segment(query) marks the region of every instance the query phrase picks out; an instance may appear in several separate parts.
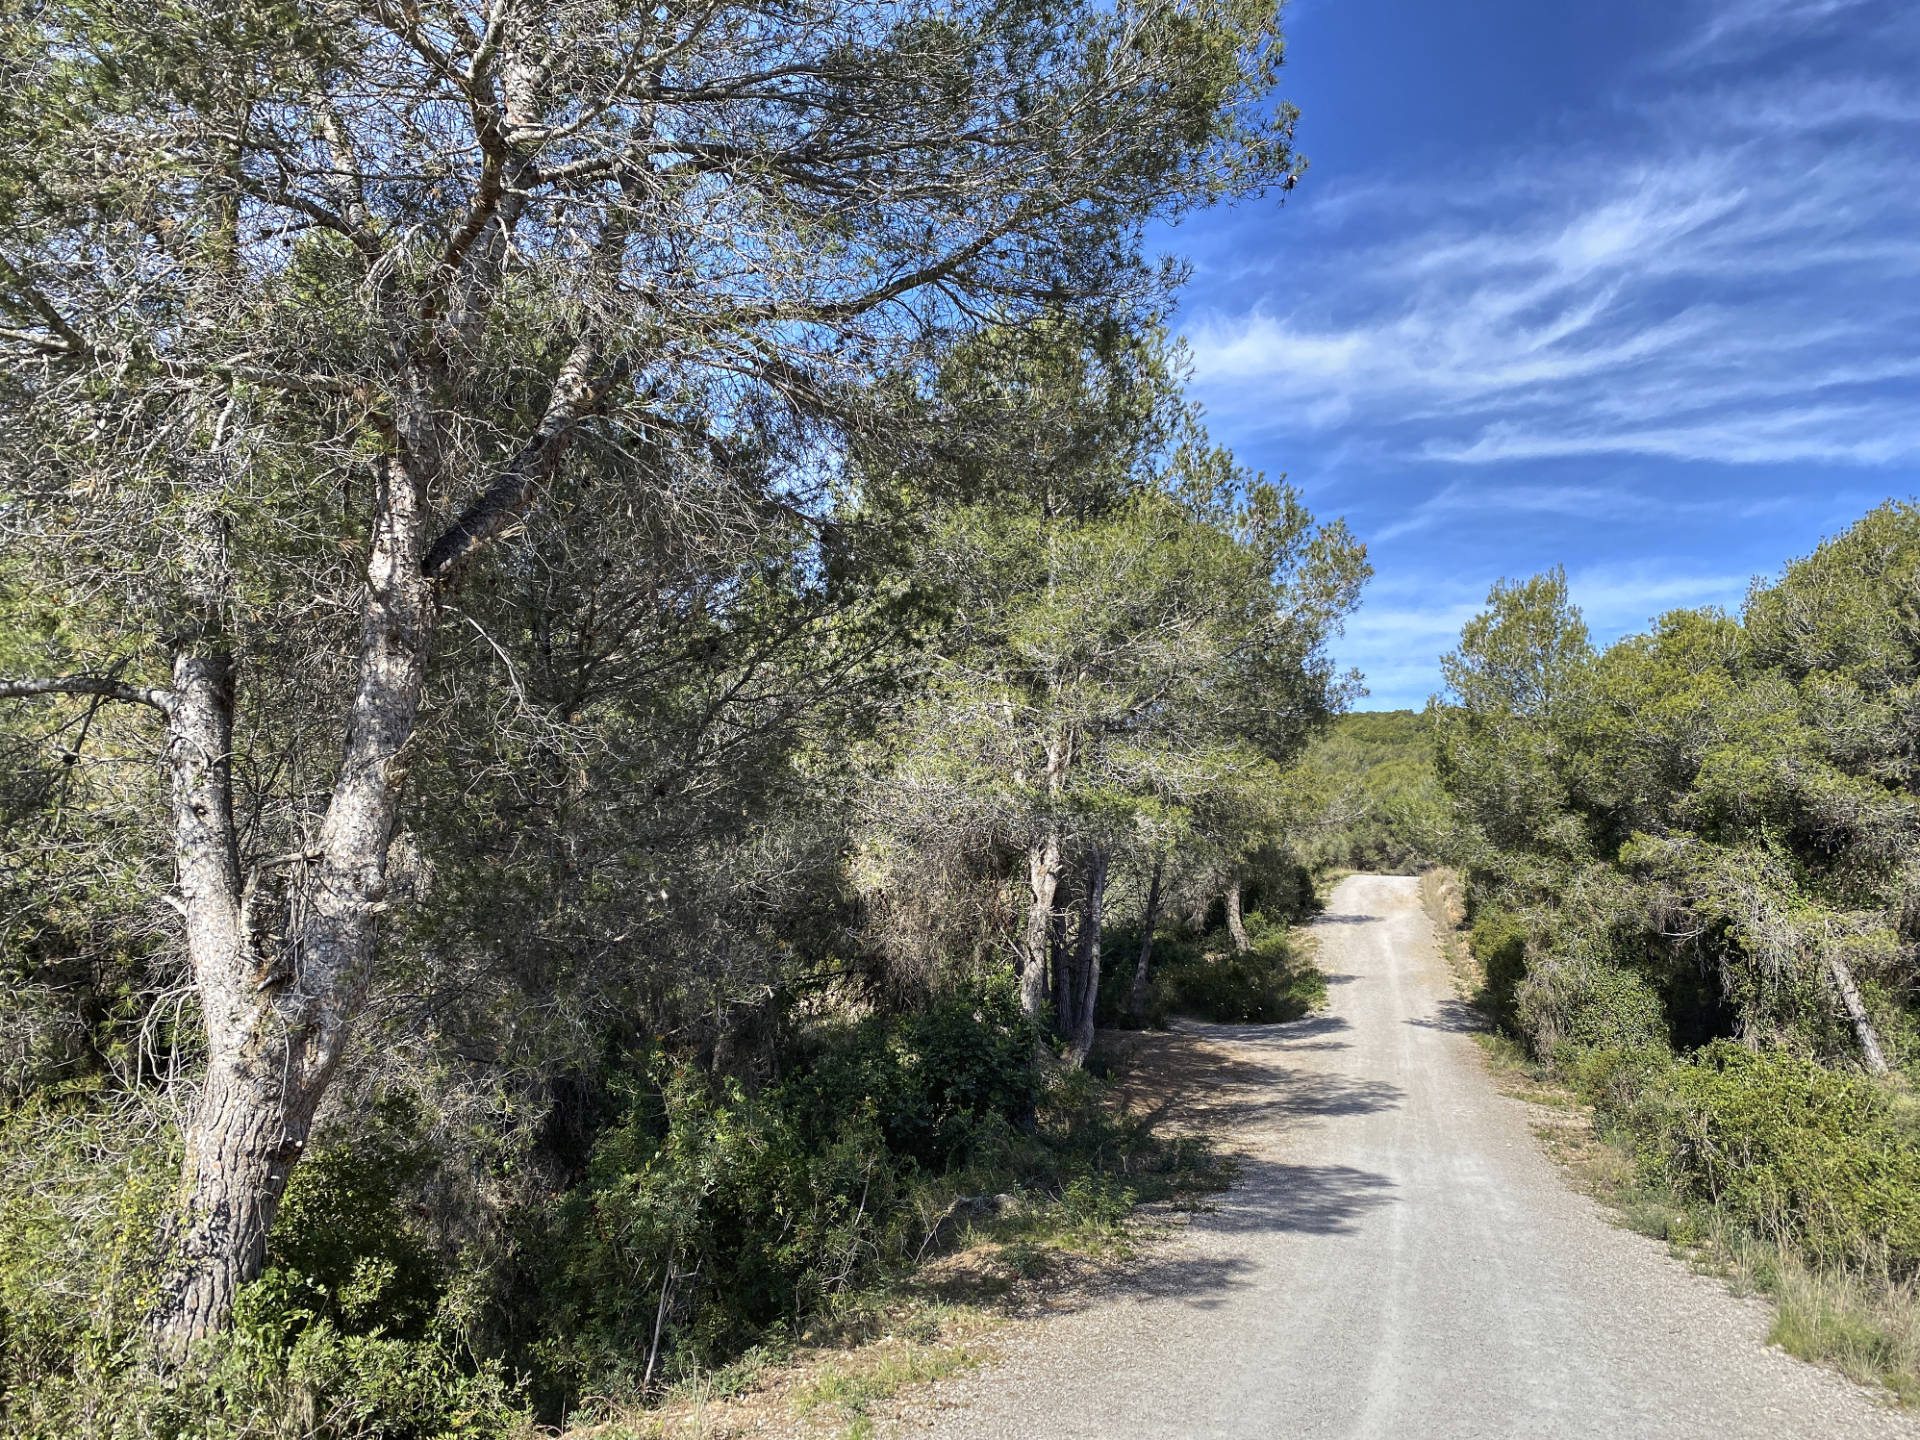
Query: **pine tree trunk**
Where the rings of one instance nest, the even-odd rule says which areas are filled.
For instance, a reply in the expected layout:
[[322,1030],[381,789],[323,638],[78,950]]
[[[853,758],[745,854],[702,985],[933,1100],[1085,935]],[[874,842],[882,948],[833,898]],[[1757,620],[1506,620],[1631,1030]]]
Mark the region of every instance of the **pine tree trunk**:
[[[1043,839],[1028,848],[1031,901],[1022,942],[1021,992],[1023,1013],[1037,1024],[1044,1017],[1049,995],[1049,943],[1061,868],[1061,838],[1057,830],[1050,827]],[[1056,802],[1063,791],[1072,756],[1071,739],[1058,737],[1048,742],[1045,779],[1050,803]]]
[[1243,954],[1251,949],[1242,913],[1242,881],[1236,873],[1227,885],[1225,893],[1226,922],[1231,936],[1235,952]]
[[1156,862],[1152,874],[1143,925],[1143,933],[1129,1000],[1129,1014],[1135,1021],[1142,1019],[1146,1012],[1149,989],[1150,962],[1160,906],[1163,862]]
[[386,889],[386,861],[405,773],[400,754],[417,722],[434,607],[432,582],[422,570],[421,487],[396,455],[384,465],[368,565],[356,684],[340,768],[313,848],[288,862],[293,868],[282,939],[254,917],[257,875],[243,879],[235,839],[227,764],[232,748],[231,676],[221,660],[192,650],[177,660],[168,749],[182,908],[210,1054],[205,1082],[187,1125],[180,1197],[162,1235],[166,1269],[150,1323],[156,1352],[164,1362],[181,1359],[193,1343],[224,1326],[240,1287],[260,1272],[270,1226],[366,992]]
[[1084,1063],[1093,1046],[1101,960],[1101,933],[1104,899],[1110,858],[1104,849],[1096,849],[1090,854],[1083,912],[1076,950],[1073,1021],[1068,1031],[1070,1062],[1076,1066]]
[[1876,1033],[1850,969],[1830,947],[1824,957],[1828,972],[1848,1012],[1869,1071],[1875,1075],[1887,1075],[1889,1069]]
[[1060,841],[1057,833],[1049,833],[1043,841],[1029,848],[1028,855],[1031,898],[1022,943],[1021,997],[1023,1013],[1038,1024],[1044,1017],[1049,999],[1049,954],[1052,923],[1060,874]]

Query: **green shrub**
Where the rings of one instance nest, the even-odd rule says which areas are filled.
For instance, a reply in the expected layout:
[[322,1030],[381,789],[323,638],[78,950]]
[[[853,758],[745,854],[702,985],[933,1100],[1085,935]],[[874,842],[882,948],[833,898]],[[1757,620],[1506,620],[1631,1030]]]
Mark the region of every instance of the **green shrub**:
[[0,1407],[9,1408],[74,1368],[108,1365],[137,1335],[155,1284],[152,1240],[177,1171],[177,1152],[153,1115],[131,1105],[115,1111],[98,1110],[80,1096],[65,1103],[42,1097],[0,1114]]
[[[0,1339],[9,1390],[0,1396],[0,1435],[242,1440],[296,1433],[321,1440],[509,1437],[564,1416],[586,1397],[631,1398],[656,1385],[783,1343],[819,1317],[843,1314],[842,1295],[922,1253],[957,1198],[1019,1191],[1043,1202],[1015,1210],[1041,1229],[1095,1240],[1119,1224],[1137,1198],[1218,1183],[1220,1166],[1200,1143],[1162,1144],[1083,1070],[1040,1073],[1038,1039],[1005,978],[899,1015],[821,1029],[785,1053],[786,1076],[756,1092],[651,1052],[611,1068],[615,1118],[598,1131],[579,1182],[512,1215],[485,1264],[436,1244],[423,1219],[439,1158],[418,1115],[394,1099],[358,1112],[351,1142],[316,1149],[296,1172],[269,1242],[266,1270],[242,1292],[231,1327],[164,1379],[143,1366],[139,1320],[153,1281],[150,1237],[178,1160],[163,1144],[147,1155],[125,1135],[102,1136],[99,1117],[20,1111],[0,1118],[10,1178],[0,1206],[0,1298],[8,1328]],[[96,1159],[100,1149],[146,1157],[111,1171]],[[56,1274],[58,1293],[41,1297],[35,1282]]]
[[852,1279],[877,1252],[875,1231],[891,1211],[902,1178],[868,1103],[847,1114],[834,1141],[815,1148],[778,1091],[750,1097],[735,1083],[719,1086],[690,1066],[668,1071],[660,1088],[636,1095],[630,1114],[596,1144],[586,1181],[561,1197],[534,1260],[544,1280],[545,1304],[536,1359],[567,1400],[586,1392],[637,1394],[649,1373],[664,1377],[738,1353],[775,1322],[804,1315]]
[[875,1262],[901,1250],[909,1213],[904,1198],[914,1178],[966,1164],[981,1145],[1004,1145],[1008,1128],[1035,1112],[1037,1039],[1008,980],[958,992],[918,1012],[824,1032],[783,1082],[751,1095],[736,1083],[720,1085],[690,1066],[658,1067],[632,1090],[627,1117],[600,1137],[585,1182],[559,1199],[536,1244],[545,1298],[535,1361],[549,1378],[552,1405],[585,1393],[631,1393],[656,1380],[738,1354],[771,1328],[798,1324],[862,1277]]
[[1650,1086],[1674,1063],[1674,1054],[1663,1044],[1618,1045],[1611,1044],[1563,1051],[1560,1068],[1581,1098],[1594,1107],[1600,1123],[1605,1126],[1637,1105]]
[[1920,1147],[1897,1121],[1886,1089],[1864,1076],[1830,1071],[1813,1061],[1780,1051],[1753,1052],[1731,1041],[1717,1041],[1664,1073],[1622,1120],[1637,1141],[1644,1167],[1684,1197],[1711,1202],[1742,1225],[1829,1262],[1886,1262],[1905,1272],[1920,1268]]
[[1168,946],[1174,953],[1156,967],[1153,979],[1157,1015],[1180,1014],[1225,1023],[1274,1023],[1302,1018],[1325,999],[1325,978],[1314,965],[1294,954],[1284,929],[1251,931],[1254,944],[1248,952],[1202,951],[1196,946]]
[[1068,1183],[1063,1191],[1062,1200],[1067,1213],[1077,1222],[1096,1228],[1111,1228],[1120,1224],[1138,1201],[1138,1192],[1105,1175],[1091,1174],[1077,1177]]
[[80,1436],[237,1440],[292,1434],[384,1440],[503,1436],[523,1431],[529,1418],[498,1367],[473,1360],[438,1315],[443,1268],[408,1213],[405,1194],[428,1160],[411,1110],[389,1101],[363,1114],[368,1127],[347,1144],[318,1149],[296,1171],[269,1241],[268,1266],[238,1297],[233,1325],[163,1381],[145,1366],[141,1324],[156,1281],[152,1239],[177,1172],[177,1150],[140,1111],[95,1112],[77,1096],[66,1105],[28,1104],[0,1118],[5,1187],[0,1194],[0,1434],[49,1440]]
[[1514,998],[1514,1024],[1537,1057],[1567,1066],[1578,1052],[1596,1049],[1636,1050],[1665,1047],[1667,1031],[1664,1008],[1656,990],[1635,972],[1585,958],[1553,958],[1532,965]]
[[1037,1036],[1021,1012],[1018,990],[1011,974],[965,988],[904,1016],[877,1017],[858,1025],[827,1031],[795,1063],[779,1099],[815,1145],[829,1143],[849,1115],[870,1110],[891,1154],[940,1169],[963,1160],[980,1122],[994,1116],[1018,1123],[1033,1113],[1037,1082]]
[[1498,1022],[1511,1027],[1516,1023],[1516,999],[1518,988],[1525,977],[1527,936],[1524,926],[1517,917],[1503,910],[1489,909],[1475,918],[1468,943],[1483,971],[1485,983],[1481,999],[1483,1005]]
[[416,1339],[426,1335],[442,1293],[443,1267],[407,1210],[403,1198],[430,1165],[431,1156],[419,1132],[419,1115],[400,1097],[385,1097],[363,1113],[363,1126],[350,1141],[317,1149],[295,1170],[269,1236],[267,1263],[257,1287],[273,1294],[280,1313],[325,1321],[344,1334]]

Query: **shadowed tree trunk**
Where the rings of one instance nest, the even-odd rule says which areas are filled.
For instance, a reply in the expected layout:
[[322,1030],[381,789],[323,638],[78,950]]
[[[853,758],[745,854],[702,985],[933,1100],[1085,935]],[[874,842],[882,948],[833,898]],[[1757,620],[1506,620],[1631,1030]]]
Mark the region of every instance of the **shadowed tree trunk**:
[[1069,1040],[1069,1061],[1077,1066],[1084,1063],[1093,1046],[1101,959],[1101,933],[1104,899],[1109,867],[1109,853],[1103,848],[1096,848],[1089,854],[1085,894],[1074,968],[1073,1004],[1074,1012],[1071,1027],[1064,1027]]
[[1049,1001],[1051,932],[1060,875],[1060,843],[1058,833],[1049,833],[1043,841],[1029,848],[1028,855],[1030,898],[1022,945],[1021,999],[1023,1012],[1037,1024],[1044,1015]]
[[1050,918],[1048,946],[1052,981],[1052,1000],[1055,1032],[1064,1037],[1068,1034],[1073,1016],[1073,954],[1069,944],[1068,923],[1069,911],[1073,903],[1071,896],[1072,886],[1070,879],[1062,883],[1065,894],[1057,893],[1055,908]]
[[1143,1018],[1147,1007],[1151,955],[1160,906],[1164,862],[1156,861],[1151,876],[1149,894],[1144,916],[1142,937],[1129,1000],[1129,1014],[1136,1020]]
[[[1057,830],[1050,827],[1042,839],[1028,848],[1029,885],[1031,897],[1023,940],[1023,961],[1021,973],[1022,1011],[1036,1024],[1044,1015],[1049,997],[1049,954],[1052,922],[1061,872],[1061,838]],[[1058,737],[1048,742],[1045,779],[1049,800],[1057,800],[1064,788],[1071,757],[1071,740]]]
[[1235,952],[1245,954],[1250,948],[1250,942],[1245,928],[1242,910],[1242,881],[1237,872],[1230,880],[1225,891],[1225,901],[1226,923],[1231,936]]

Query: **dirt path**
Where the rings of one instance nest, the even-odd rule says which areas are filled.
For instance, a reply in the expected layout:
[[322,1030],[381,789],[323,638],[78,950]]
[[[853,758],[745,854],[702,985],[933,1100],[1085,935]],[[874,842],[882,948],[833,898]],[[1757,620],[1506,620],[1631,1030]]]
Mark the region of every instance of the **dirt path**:
[[1474,1437],[1742,1437],[1920,1436],[1920,1422],[1888,1410],[1841,1378],[1763,1347],[1767,1311],[1672,1261],[1660,1245],[1609,1225],[1594,1203],[1570,1191],[1529,1132],[1521,1103],[1495,1094],[1453,999],[1412,879],[1357,875],[1341,883],[1321,921],[1321,964],[1332,980],[1329,1012],[1288,1026],[1192,1028],[1219,1054],[1217,1100],[1234,1118],[1227,1138],[1244,1156],[1242,1182],[1110,1295],[1011,1335],[998,1364],[946,1385],[895,1422],[898,1432],[955,1437],[1126,1437],[1411,1437],[1422,1440]]

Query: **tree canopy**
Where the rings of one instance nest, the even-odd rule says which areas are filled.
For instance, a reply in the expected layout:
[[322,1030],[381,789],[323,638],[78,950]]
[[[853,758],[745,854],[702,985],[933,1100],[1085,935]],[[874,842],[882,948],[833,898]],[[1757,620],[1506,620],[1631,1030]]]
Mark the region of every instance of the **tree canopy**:
[[[0,1115],[9,1188],[0,1282],[0,1395],[32,1395],[50,1432],[110,1394],[147,1418],[255,1383],[219,1365],[335,1366],[343,1396],[390,1364],[496,1415],[513,1373],[537,1377],[550,1416],[602,1383],[656,1394],[660,1371],[730,1353],[845,1283],[912,1175],[966,1165],[993,1125],[1034,1126],[1047,1004],[1084,1057],[1097,985],[1105,878],[1168,865],[1204,790],[1290,757],[1347,695],[1324,651],[1366,573],[1360,548],[1207,442],[1161,323],[1182,268],[1146,253],[1148,225],[1297,178],[1275,8],[1242,0],[1129,3],[427,3],[303,0],[152,6],[65,0],[7,6],[0,60],[0,820],[0,942],[11,981],[0,1017]],[[987,915],[915,951],[896,874],[901,854],[940,857],[919,879],[927,916]],[[55,1299],[16,1286],[62,1234]],[[953,1058],[947,1080],[914,1069],[915,1045]],[[553,1288],[610,1266],[632,1283]],[[1217,823],[1210,854],[1247,848]]]

